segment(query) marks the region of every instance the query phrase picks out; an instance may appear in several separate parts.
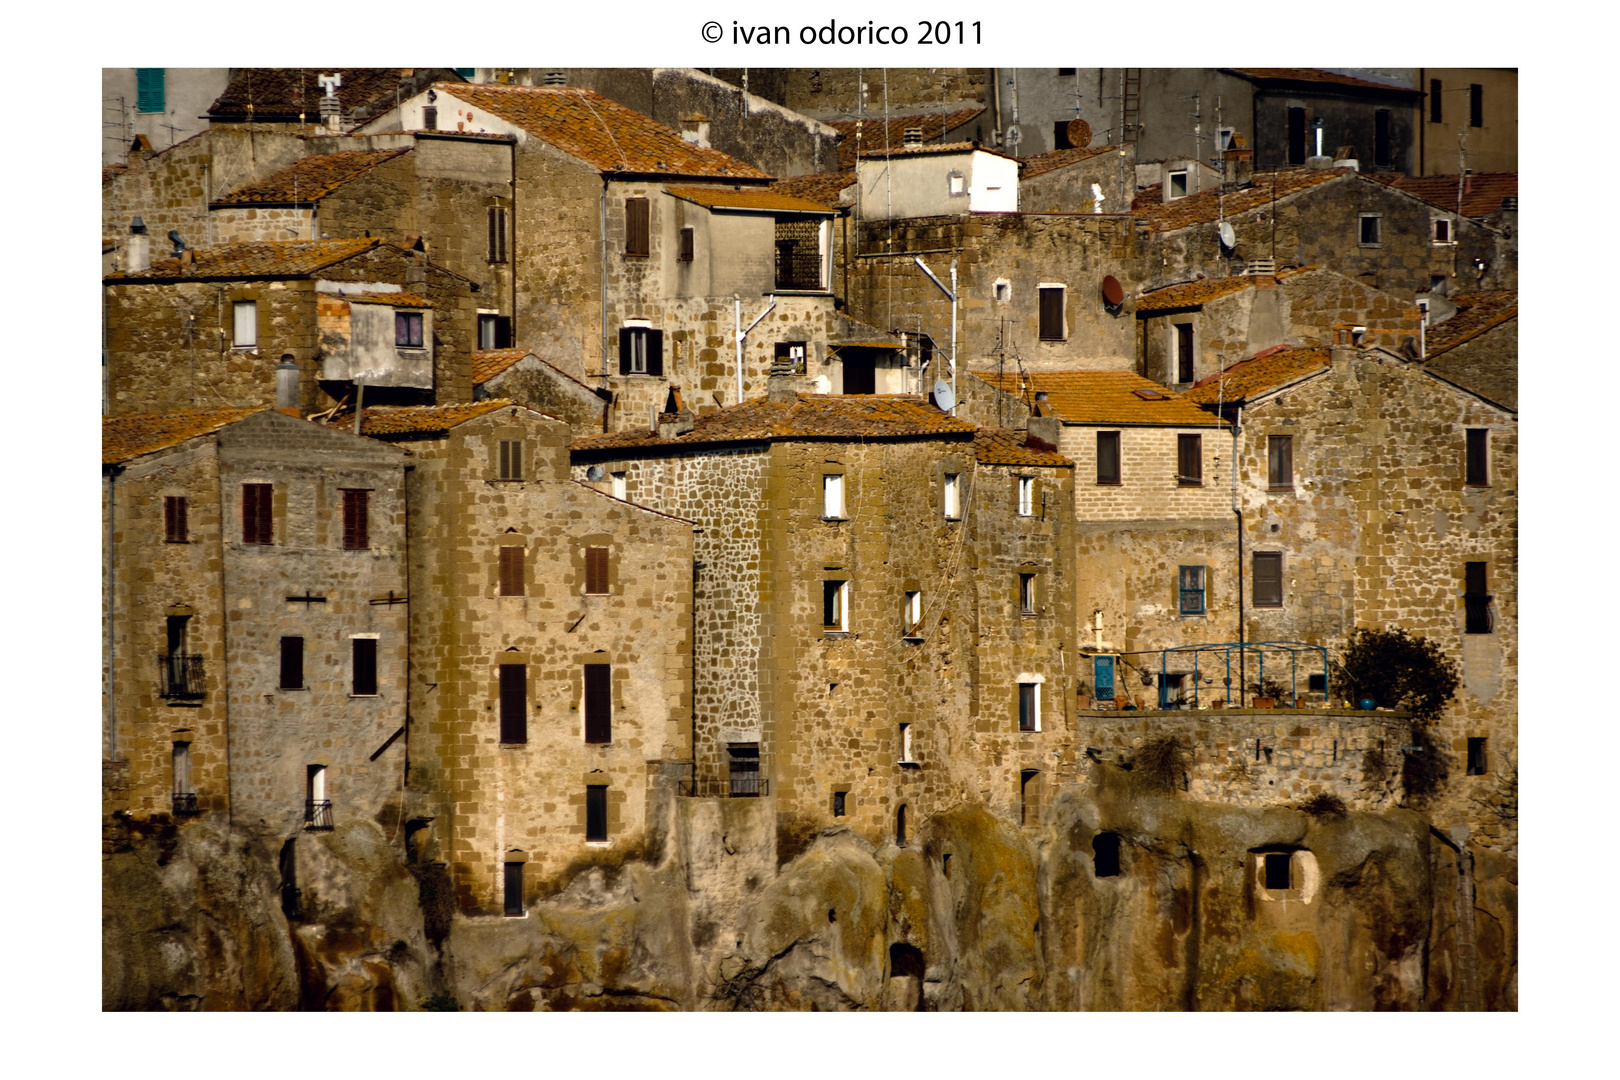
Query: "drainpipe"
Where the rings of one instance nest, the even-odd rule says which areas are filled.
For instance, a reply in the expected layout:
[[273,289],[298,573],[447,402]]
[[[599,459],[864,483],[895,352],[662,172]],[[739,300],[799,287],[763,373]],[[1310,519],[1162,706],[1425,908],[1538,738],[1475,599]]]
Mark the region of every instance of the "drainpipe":
[[1001,102],[999,79],[999,69],[991,68],[991,81],[993,92],[994,126],[992,145],[999,147],[1002,143],[1002,125]]

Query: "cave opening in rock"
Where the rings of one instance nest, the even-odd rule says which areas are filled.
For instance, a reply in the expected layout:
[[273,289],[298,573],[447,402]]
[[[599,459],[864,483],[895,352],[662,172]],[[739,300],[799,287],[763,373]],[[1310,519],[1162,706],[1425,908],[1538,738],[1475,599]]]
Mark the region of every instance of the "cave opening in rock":
[[1095,835],[1092,842],[1094,857],[1094,873],[1097,878],[1119,876],[1121,867],[1120,860],[1120,837],[1116,834],[1109,831]]
[[1286,890],[1291,888],[1291,854],[1287,852],[1269,852],[1264,855],[1264,886],[1269,890]]
[[890,962],[890,977],[914,977],[920,980],[924,977],[925,969],[924,953],[915,946],[901,942],[892,943],[889,950]]

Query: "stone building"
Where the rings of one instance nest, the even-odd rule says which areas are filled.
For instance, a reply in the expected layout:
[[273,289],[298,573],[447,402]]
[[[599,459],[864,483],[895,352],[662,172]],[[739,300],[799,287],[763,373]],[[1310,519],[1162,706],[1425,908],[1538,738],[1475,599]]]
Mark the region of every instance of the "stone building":
[[119,168],[130,144],[144,138],[146,147],[165,148],[186,140],[206,127],[205,111],[226,87],[232,70],[228,68],[122,68],[106,67],[101,69],[102,167]]
[[1416,160],[1411,170],[1415,176],[1428,177],[1450,174],[1454,177],[1464,167],[1476,173],[1518,171],[1518,70],[1511,68],[1419,68],[1414,73],[1417,89],[1424,94]]
[[1437,377],[1461,387],[1516,413],[1518,352],[1517,347],[1517,290],[1502,291],[1430,298],[1429,321],[1423,351],[1426,370]]

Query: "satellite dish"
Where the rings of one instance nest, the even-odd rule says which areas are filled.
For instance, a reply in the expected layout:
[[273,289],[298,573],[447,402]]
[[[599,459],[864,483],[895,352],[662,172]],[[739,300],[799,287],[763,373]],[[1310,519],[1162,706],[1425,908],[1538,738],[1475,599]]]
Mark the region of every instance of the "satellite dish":
[[1084,148],[1090,145],[1092,137],[1092,129],[1086,120],[1077,117],[1068,123],[1066,132],[1068,140],[1072,148]]
[[940,378],[934,385],[933,394],[936,406],[947,413],[953,409],[955,404],[954,394],[949,383]]
[[1122,286],[1114,276],[1109,275],[1104,278],[1102,285],[1102,291],[1104,299],[1108,305],[1116,307],[1123,303],[1124,293]]
[[602,480],[605,474],[604,469],[599,465],[591,465],[587,470],[587,480],[594,482]]
[[1221,222],[1218,228],[1219,237],[1222,245],[1226,250],[1230,251],[1235,248],[1235,231],[1229,222]]

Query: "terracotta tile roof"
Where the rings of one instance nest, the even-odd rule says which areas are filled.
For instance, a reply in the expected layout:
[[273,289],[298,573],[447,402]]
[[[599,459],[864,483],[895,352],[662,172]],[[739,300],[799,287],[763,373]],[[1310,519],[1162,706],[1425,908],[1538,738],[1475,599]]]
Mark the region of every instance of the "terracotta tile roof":
[[479,385],[497,376],[531,354],[530,350],[523,348],[507,348],[503,349],[478,350],[473,353],[472,381],[474,385]]
[[1136,302],[1137,312],[1163,310],[1198,306],[1220,297],[1238,292],[1256,285],[1261,278],[1282,280],[1313,267],[1295,268],[1282,269],[1274,275],[1233,276],[1221,278],[1206,278],[1161,288],[1143,295]]
[[1414,88],[1393,83],[1387,83],[1321,69],[1305,68],[1277,68],[1237,69],[1228,69],[1236,74],[1258,82],[1313,83],[1414,94],[1420,93]]
[[1311,373],[1327,369],[1330,364],[1330,350],[1325,347],[1303,347],[1275,346],[1230,366],[1201,380],[1182,396],[1188,401],[1212,405],[1223,399],[1227,402],[1246,400]]
[[[1514,172],[1492,173],[1476,173],[1468,177],[1462,199],[1462,215],[1471,218],[1484,217],[1500,209],[1505,198],[1518,198],[1518,174]],[[1458,178],[1457,174],[1419,177],[1412,177],[1399,174],[1375,174],[1370,177],[1441,208],[1455,212],[1458,205]]]
[[722,152],[690,143],[668,127],[592,91],[575,87],[535,87],[445,83],[436,85],[437,91],[489,112],[608,174],[616,171],[674,176],[706,176],[755,179],[766,178],[768,174]]
[[852,168],[856,159],[856,127],[860,125],[860,152],[865,152],[890,146],[902,147],[906,128],[921,128],[926,140],[946,137],[951,131],[968,123],[985,111],[983,105],[972,105],[941,112],[920,113],[891,117],[887,122],[877,117],[836,119],[825,121],[844,136],[838,147],[838,162],[841,168]]
[[395,307],[418,308],[430,308],[434,306],[432,301],[419,295],[405,292],[367,292],[341,294],[340,298],[351,303],[368,303],[381,304]]
[[1355,172],[1347,168],[1322,170],[1298,168],[1270,173],[1255,172],[1253,186],[1225,195],[1223,207],[1219,189],[1210,189],[1166,203],[1162,201],[1162,185],[1156,184],[1137,192],[1131,211],[1150,231],[1163,232],[1216,221],[1222,211],[1229,218],[1269,204],[1273,197],[1273,178],[1275,178],[1275,197],[1281,199]]
[[1002,465],[1023,465],[1047,467],[1072,467],[1074,463],[1057,452],[1041,448],[1045,444],[1027,445],[1027,431],[1019,429],[981,427],[974,434],[975,457],[981,464]]
[[975,430],[973,425],[944,413],[917,395],[840,396],[799,394],[789,401],[755,399],[696,417],[692,431],[665,440],[653,430],[621,431],[577,440],[571,447],[576,452],[806,438],[853,441],[863,439],[961,435]]
[[216,121],[246,118],[249,114],[261,121],[295,121],[302,111],[308,124],[319,122],[319,100],[326,94],[318,80],[322,74],[338,74],[342,81],[335,91],[346,118],[359,119],[374,116],[393,108],[397,101],[413,95],[430,82],[458,78],[452,69],[438,68],[248,68],[238,70],[218,99],[208,109],[209,118]]
[[857,182],[854,168],[839,171],[793,177],[777,180],[770,185],[772,191],[831,207],[848,205],[842,197],[843,191]]
[[1427,358],[1431,359],[1517,316],[1517,290],[1500,290],[1461,295],[1451,298],[1458,310],[1443,322],[1427,329],[1425,342]]
[[211,433],[229,424],[265,410],[258,406],[175,411],[107,416],[103,418],[103,464],[118,463],[174,446],[193,438]]
[[173,258],[154,260],[150,268],[139,272],[110,274],[106,279],[111,282],[217,279],[243,279],[304,276],[382,245],[382,238],[302,241],[259,241],[221,245],[192,252],[192,262],[183,265],[181,260]]
[[[378,438],[421,438],[438,436],[461,424],[501,408],[520,404],[508,399],[498,398],[480,401],[428,406],[373,406],[365,408],[361,423],[361,435]],[[329,417],[326,424],[346,430],[353,430],[354,409],[348,408]]]
[[1155,426],[1208,426],[1214,421],[1209,413],[1163,386],[1130,371],[1069,371],[1059,372],[1002,373],[970,372],[973,376],[1024,401],[1033,401],[1036,393],[1045,391],[1052,414],[1065,422],[1090,425]]
[[1087,146],[1056,150],[1027,158],[1021,159],[1020,175],[1022,179],[1029,179],[1091,158],[1118,151],[1118,146]]
[[412,147],[375,151],[349,151],[308,157],[266,179],[240,187],[210,205],[216,206],[252,205],[270,203],[312,202],[317,201],[375,166],[410,152]]
[[731,209],[759,211],[804,212],[823,214],[835,213],[829,206],[778,191],[773,188],[740,190],[680,186],[664,189],[671,195],[714,209]]

